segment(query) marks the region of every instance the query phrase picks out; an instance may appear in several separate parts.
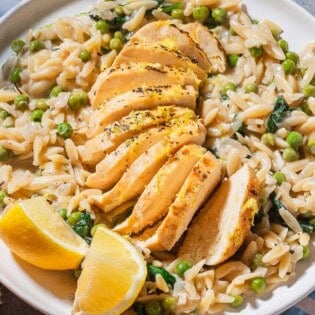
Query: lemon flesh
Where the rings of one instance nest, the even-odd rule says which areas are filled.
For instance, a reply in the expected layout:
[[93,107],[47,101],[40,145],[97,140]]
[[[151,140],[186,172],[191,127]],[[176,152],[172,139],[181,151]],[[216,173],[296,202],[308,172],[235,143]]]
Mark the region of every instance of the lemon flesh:
[[135,247],[132,246],[128,241],[118,234],[106,228],[100,227],[96,232],[93,238],[91,245],[83,264],[83,270],[78,281],[78,285],[72,314],[88,314],[99,315],[104,314],[109,315],[116,314],[120,314],[132,305],[142,288],[146,278],[147,272],[145,260]]
[[42,196],[30,199],[24,200],[16,204],[3,214],[0,220],[0,237],[12,252],[24,260],[40,268],[54,270],[61,270],[74,269],[78,268],[87,251],[88,246],[82,238],[78,236],[53,208]]

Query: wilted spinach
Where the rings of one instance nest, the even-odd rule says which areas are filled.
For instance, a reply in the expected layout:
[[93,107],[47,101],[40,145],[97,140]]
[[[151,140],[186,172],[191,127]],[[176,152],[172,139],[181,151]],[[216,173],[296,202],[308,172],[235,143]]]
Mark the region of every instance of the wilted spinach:
[[267,131],[273,133],[277,131],[279,127],[279,125],[287,116],[289,111],[289,107],[288,105],[282,96],[278,97],[273,111],[270,115],[267,121]]

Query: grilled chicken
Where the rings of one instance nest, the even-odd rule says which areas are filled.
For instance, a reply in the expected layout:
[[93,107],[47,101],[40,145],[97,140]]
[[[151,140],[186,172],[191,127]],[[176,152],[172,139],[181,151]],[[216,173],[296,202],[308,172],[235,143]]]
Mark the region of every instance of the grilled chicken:
[[96,108],[105,102],[118,95],[137,88],[145,86],[178,85],[183,86],[192,85],[197,91],[199,86],[200,81],[194,72],[189,69],[179,69],[172,67],[168,67],[160,65],[157,60],[157,63],[130,63],[115,67],[113,66],[99,75],[89,94],[90,100],[93,107]]
[[78,147],[78,150],[82,163],[92,165],[94,165],[104,158],[107,154],[117,148],[122,142],[144,130],[150,127],[164,124],[172,119],[175,119],[181,116],[195,117],[195,113],[191,109],[172,106],[162,106],[153,110],[137,111],[132,112],[127,116],[123,117],[122,119],[107,126],[104,131],[92,139],[87,141],[84,145]]
[[127,219],[114,229],[117,232],[123,234],[137,233],[141,231],[145,228],[152,225],[157,221],[166,215],[169,207],[175,199],[178,192],[182,186],[186,178],[194,166],[206,151],[207,150],[197,145],[192,144],[183,147],[161,167],[144,191],[141,195],[131,214]]
[[130,42],[133,43],[144,42],[150,44],[156,45],[157,43],[172,50],[176,50],[180,51],[184,55],[185,55],[198,64],[198,66],[207,72],[211,72],[212,67],[205,53],[192,39],[186,32],[180,30],[173,22],[167,21],[156,21],[158,22],[153,22],[146,25],[139,30],[131,37]]
[[178,85],[172,86],[158,86],[139,88],[124,93],[112,99],[104,104],[92,113],[89,123],[89,132],[88,136],[91,137],[103,131],[105,126],[127,115],[132,111],[147,110],[156,108],[158,106],[173,105],[195,109],[196,103],[197,91],[192,86],[182,87]]
[[137,62],[158,63],[164,66],[173,67],[184,69],[190,69],[197,75],[200,80],[203,80],[207,78],[207,73],[196,64],[195,61],[184,55],[180,51],[171,49],[161,44],[157,44],[153,45],[151,43],[137,42],[133,42],[133,43],[125,46],[116,59],[113,65],[115,66],[125,64],[132,62]]
[[250,170],[248,166],[243,166],[240,170],[233,174],[229,179],[225,180],[200,212],[194,219],[188,231],[183,244],[179,251],[179,255],[185,255],[193,264],[205,258],[207,265],[216,265],[223,262],[229,258],[239,249],[253,222],[254,216],[258,209],[257,200],[257,185],[256,178]]
[[220,180],[221,170],[221,164],[210,152],[204,153],[204,155],[193,168],[187,177],[175,200],[168,210],[166,217],[162,221],[157,228],[154,234],[149,238],[137,244],[143,246],[153,251],[171,250],[172,248],[184,233],[193,217],[196,212],[209,196]]
[[136,160],[124,174],[117,184],[109,191],[100,196],[91,196],[89,199],[90,202],[94,203],[99,207],[107,213],[126,201],[132,199],[141,194],[145,187],[151,180],[156,173],[166,161],[169,155],[171,155],[184,145],[190,143],[203,144],[205,140],[205,127],[198,121],[190,121],[188,124],[181,123],[178,127],[177,131],[165,139],[161,140],[149,149]]

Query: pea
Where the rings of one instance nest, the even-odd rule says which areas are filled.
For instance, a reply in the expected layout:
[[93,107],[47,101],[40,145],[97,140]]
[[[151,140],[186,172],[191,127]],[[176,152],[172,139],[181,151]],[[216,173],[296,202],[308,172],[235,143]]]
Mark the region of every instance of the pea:
[[163,311],[159,301],[157,300],[152,300],[145,304],[145,314],[148,315],[158,315],[162,314],[162,310]]
[[36,101],[35,108],[39,110],[46,111],[48,109],[48,105],[45,100],[46,99],[40,99]]
[[73,110],[77,110],[83,106],[87,105],[88,103],[88,96],[86,92],[80,89],[75,91],[70,95],[70,96],[68,103],[69,108]]
[[264,256],[260,253],[256,253],[253,258],[252,263],[254,267],[258,267],[263,265],[262,259],[263,257]]
[[11,151],[2,146],[0,146],[0,160],[1,162],[5,162],[9,160],[11,157]]
[[230,306],[234,307],[238,307],[242,305],[244,300],[242,296],[238,295],[234,295],[236,296],[232,296],[234,297],[234,301],[230,303]]
[[170,313],[173,313],[176,309],[177,303],[177,299],[174,297],[168,296],[164,298],[163,297],[162,303],[163,309],[166,311]]
[[289,45],[288,47],[288,42],[286,40],[282,39],[280,39],[279,41],[278,39],[278,44],[285,53],[288,51]]
[[36,52],[41,50],[45,48],[45,44],[42,41],[38,40],[34,40],[29,43],[29,50],[32,52]]
[[21,51],[25,44],[26,43],[22,40],[20,39],[16,39],[12,41],[10,46],[12,51],[16,53],[17,54]]
[[22,110],[26,109],[29,103],[29,98],[28,96],[24,94],[19,94],[21,95],[16,96],[14,100],[14,104],[16,109],[21,110]]
[[227,93],[229,90],[234,91],[236,90],[236,85],[232,82],[228,82],[223,86],[222,90],[222,94],[225,95],[227,95]]
[[262,277],[256,277],[251,280],[251,287],[253,291],[257,294],[261,292],[265,289],[266,283],[265,279]]
[[249,49],[250,53],[252,57],[258,58],[262,56],[263,52],[264,51],[262,47],[252,47],[250,48]]
[[91,53],[87,50],[82,50],[80,53],[79,57],[84,63],[90,60],[91,58]]
[[198,6],[193,9],[193,18],[197,21],[201,22],[205,22],[209,15],[209,8],[205,6]]
[[283,156],[284,160],[288,162],[292,162],[298,160],[299,158],[299,153],[295,150],[292,148],[286,148],[283,152]]
[[120,39],[122,42],[125,40],[123,33],[119,31],[117,31],[115,32],[113,37],[116,38]]
[[115,7],[115,13],[119,16],[124,16],[125,14],[123,6],[119,5]]
[[69,123],[65,122],[63,123],[58,124],[57,129],[57,134],[61,137],[65,139],[70,138],[72,136],[73,130],[72,126]]
[[180,20],[183,20],[184,18],[184,11],[181,9],[173,9],[171,13],[172,18]]
[[290,59],[287,59],[282,62],[282,67],[283,69],[286,74],[292,74],[294,73],[296,69],[296,65],[294,61]]
[[264,144],[271,146],[275,146],[276,142],[276,138],[274,134],[270,133],[266,133],[262,135],[261,140]]
[[99,30],[101,33],[102,34],[108,33],[109,31],[109,26],[107,22],[103,20],[100,20],[96,22],[96,26],[95,26],[97,30]]
[[43,114],[44,114],[44,111],[39,109],[35,109],[37,110],[33,110],[30,115],[30,119],[35,122],[41,122]]
[[219,23],[217,24],[222,24],[226,21],[227,17],[227,11],[225,9],[221,8],[214,8],[212,11],[212,16],[215,22]]
[[98,225],[94,225],[91,230],[91,235],[94,236],[98,228],[99,229],[101,227],[107,228],[108,227],[104,224],[96,224]]
[[71,213],[67,220],[67,223],[72,226],[73,226],[78,222],[80,221],[81,217],[81,212],[75,212]]
[[294,131],[293,131],[289,133],[286,138],[287,143],[293,148],[296,149],[302,145],[303,141],[303,135],[301,133]]
[[65,220],[67,220],[67,209],[60,209],[58,212],[61,217]]
[[231,67],[235,67],[237,64],[239,57],[237,54],[232,54],[228,56],[228,62]]
[[312,138],[308,140],[308,147],[310,151],[314,156],[315,154],[315,138]]
[[273,176],[277,183],[277,185],[281,185],[285,180],[286,182],[286,177],[284,173],[280,172],[275,172],[273,175]]
[[258,87],[256,83],[252,83],[245,86],[245,92],[248,93],[255,93],[255,95],[258,91]]
[[310,253],[309,247],[307,246],[303,246],[303,259],[305,259],[309,257]]
[[304,86],[303,89],[303,93],[305,97],[315,97],[315,85],[309,84],[308,84]]
[[295,64],[297,64],[299,60],[299,58],[298,54],[294,53],[296,52],[288,51],[286,54],[286,58],[295,62]]
[[61,87],[57,85],[57,86],[54,87],[51,91],[49,96],[52,97],[57,97],[62,91],[63,93],[63,91],[62,87]]
[[3,204],[4,199],[8,196],[7,195],[5,191],[0,191],[0,205]]
[[12,68],[10,71],[9,76],[9,80],[14,84],[20,83],[21,82],[21,78],[20,73],[21,75],[22,69],[20,68]]
[[114,50],[118,50],[119,51],[122,47],[123,46],[122,41],[118,38],[113,38],[110,40],[110,44],[109,42],[110,49]]
[[182,277],[186,271],[192,267],[192,265],[189,261],[185,260],[180,261],[175,267],[175,270],[176,274]]
[[1,109],[0,112],[0,119],[4,120],[6,118],[10,115],[9,114],[6,110]]

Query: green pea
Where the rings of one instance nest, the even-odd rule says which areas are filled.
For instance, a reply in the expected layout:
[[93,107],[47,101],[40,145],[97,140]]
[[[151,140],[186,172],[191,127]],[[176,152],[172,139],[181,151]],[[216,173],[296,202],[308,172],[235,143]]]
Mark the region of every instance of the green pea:
[[114,38],[118,38],[119,39],[123,42],[125,39],[123,33],[119,31],[116,31],[113,36]]
[[39,110],[46,111],[48,108],[48,104],[47,104],[45,99],[40,99],[36,101],[35,108]]
[[9,80],[14,84],[20,83],[21,82],[21,78],[20,73],[21,75],[22,69],[20,68],[12,68],[10,71],[9,76]]
[[258,87],[256,83],[252,83],[245,86],[245,92],[248,93],[253,93],[257,94],[258,90]]
[[256,277],[251,280],[251,287],[253,291],[257,294],[261,292],[265,289],[266,283],[265,278],[261,277]]
[[307,85],[303,87],[303,93],[305,97],[315,97],[315,85],[309,84],[307,84]]
[[16,109],[21,110],[22,110],[26,109],[29,103],[29,98],[28,96],[24,94],[19,94],[21,95],[16,96],[14,100],[14,104]]
[[176,309],[177,303],[177,299],[174,297],[168,296],[164,298],[163,297],[162,303],[163,309],[166,311],[170,313],[173,313]]
[[262,135],[261,140],[264,144],[271,146],[275,146],[276,142],[276,138],[274,134],[270,133],[266,133]]
[[287,59],[282,62],[282,67],[283,69],[286,74],[292,74],[294,73],[296,69],[296,65],[294,61],[290,59]]
[[292,148],[286,148],[283,152],[283,156],[284,160],[288,162],[292,162],[298,160],[299,158],[299,153],[295,150]]
[[65,220],[67,220],[67,209],[60,209],[58,212],[61,217]]
[[125,14],[123,6],[119,5],[115,7],[115,13],[119,16],[124,16]]
[[90,51],[86,50],[82,50],[80,53],[79,57],[84,63],[90,60],[91,59],[91,55]]
[[0,160],[1,162],[5,162],[9,160],[11,157],[12,156],[11,151],[2,146],[0,146]]
[[173,9],[171,13],[172,18],[180,20],[183,20],[184,18],[184,10],[180,9]]
[[192,265],[189,261],[185,260],[180,261],[175,267],[175,270],[176,274],[182,277],[186,271],[192,267]]
[[273,175],[273,176],[277,183],[277,185],[281,185],[285,180],[286,182],[286,177],[284,173],[280,172],[275,172]]
[[1,190],[0,193],[0,205],[3,204],[4,199],[7,197],[7,196],[6,192]]
[[157,300],[152,300],[145,304],[145,314],[148,315],[158,315],[162,314],[162,310],[163,311],[159,301]]
[[217,24],[222,24],[226,21],[227,17],[227,11],[225,9],[221,8],[214,8],[212,11],[212,16],[215,22],[219,23]]
[[315,225],[315,217],[314,217],[309,220],[309,224],[313,225],[314,227]]
[[302,145],[303,141],[303,135],[301,133],[294,131],[291,132],[290,131],[286,138],[287,143],[293,148],[295,149],[299,148]]
[[44,111],[39,109],[35,109],[37,110],[33,110],[30,115],[30,119],[35,122],[41,122],[43,114],[44,114]]
[[263,257],[264,256],[260,253],[256,253],[253,258],[252,263],[254,267],[258,267],[263,265],[262,259]]
[[280,39],[279,41],[278,39],[278,44],[285,53],[287,52],[289,48],[288,43],[286,40],[282,39]]
[[236,85],[232,82],[228,82],[223,86],[222,90],[222,94],[225,95],[227,95],[227,93],[229,90],[234,91],[236,90]]
[[232,55],[228,55],[228,62],[231,67],[235,67],[237,64],[239,57],[237,54],[230,54]]
[[230,306],[234,307],[238,307],[242,305],[244,300],[242,296],[238,295],[234,295],[236,296],[232,296],[234,297],[234,301],[230,303]]
[[63,123],[58,124],[57,129],[57,134],[61,137],[65,139],[70,138],[72,136],[73,130],[72,126],[69,123],[65,122]]
[[303,246],[303,259],[305,259],[309,257],[310,255],[310,251],[308,246]]
[[209,14],[209,8],[205,6],[198,6],[193,9],[193,17],[196,21],[203,22],[208,18]]
[[249,49],[250,53],[252,57],[258,58],[262,56],[263,52],[264,51],[262,47],[252,47],[250,48]]
[[68,102],[68,105],[70,109],[75,110],[77,110],[83,106],[87,105],[89,100],[86,92],[80,89],[75,91],[70,95]]
[[110,49],[120,51],[123,46],[123,45],[122,41],[118,38],[113,38],[110,40],[109,47],[110,45]]
[[0,112],[0,119],[4,120],[6,118],[10,115],[9,114],[6,110],[1,109]]
[[315,138],[310,138],[308,141],[308,147],[311,153],[311,154],[315,155]]
[[57,86],[54,87],[51,91],[49,96],[52,97],[57,97],[62,91],[63,93],[63,91],[62,87],[61,87],[57,85]]
[[16,53],[17,54],[21,51],[25,44],[26,43],[22,40],[20,39],[16,39],[12,41],[10,46],[12,51]]
[[75,213],[71,213],[67,220],[67,223],[72,226],[73,226],[80,221],[81,217],[81,212],[73,212]]
[[45,44],[42,41],[38,40],[34,40],[29,43],[29,50],[32,52],[36,52],[41,50],[45,48]]
[[106,224],[96,224],[98,225],[94,225],[91,230],[91,233],[92,237],[94,236],[98,228],[99,229],[100,227],[107,228]]
[[294,52],[290,51],[286,53],[286,58],[295,62],[295,64],[297,64],[299,60],[299,58],[298,54],[297,54]]
[[102,34],[108,33],[109,31],[109,26],[107,22],[103,20],[100,20],[96,22],[96,26],[95,26],[97,30],[99,30],[101,33]]

